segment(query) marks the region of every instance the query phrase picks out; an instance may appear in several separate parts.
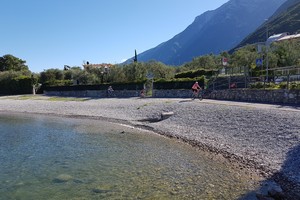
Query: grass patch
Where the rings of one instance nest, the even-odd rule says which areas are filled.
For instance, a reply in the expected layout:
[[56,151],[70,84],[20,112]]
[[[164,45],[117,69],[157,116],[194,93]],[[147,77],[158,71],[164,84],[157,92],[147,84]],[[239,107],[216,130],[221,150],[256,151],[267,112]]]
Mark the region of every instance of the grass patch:
[[40,95],[19,95],[15,96],[7,96],[0,98],[0,100],[2,99],[19,100],[40,100],[57,101],[81,101],[79,102],[90,100],[90,98],[82,98],[70,97],[66,97],[52,96],[52,97]]
[[7,96],[3,98],[0,99],[4,99],[19,100],[27,100],[31,99],[38,100],[44,99],[40,96],[38,95],[20,95],[16,96]]
[[90,99],[88,98],[83,98],[69,97],[51,97],[47,100],[52,101],[86,101]]
[[22,100],[35,99],[37,99],[37,97],[33,95],[23,95],[25,96],[20,96],[15,99]]

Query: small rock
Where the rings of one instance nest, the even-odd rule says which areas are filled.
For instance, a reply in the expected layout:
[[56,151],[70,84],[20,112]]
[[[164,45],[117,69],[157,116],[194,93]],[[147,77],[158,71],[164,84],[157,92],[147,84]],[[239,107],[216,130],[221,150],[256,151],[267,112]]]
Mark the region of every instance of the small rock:
[[105,193],[110,192],[108,190],[104,190],[96,188],[95,187],[92,191],[95,193]]
[[112,191],[112,186],[108,185],[101,185],[99,186],[98,186],[92,189],[93,192],[96,193],[107,193]]
[[58,176],[54,179],[53,178],[53,182],[58,183],[68,182],[69,181],[73,179],[73,177],[67,174],[62,174]]
[[174,115],[174,112],[162,112],[161,115],[161,120],[167,119],[168,118],[173,115]]
[[275,188],[271,189],[269,192],[268,190],[269,196],[270,196],[277,200],[279,200],[284,199],[284,195],[282,189],[280,188]]
[[257,194],[256,196],[258,200],[275,200],[271,197],[265,196],[261,194]]

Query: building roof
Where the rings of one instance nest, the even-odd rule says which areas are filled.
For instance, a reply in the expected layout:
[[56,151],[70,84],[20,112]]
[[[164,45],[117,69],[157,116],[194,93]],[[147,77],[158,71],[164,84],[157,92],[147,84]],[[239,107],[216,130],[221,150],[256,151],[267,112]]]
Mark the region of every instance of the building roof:
[[282,33],[274,35],[273,35],[268,38],[266,42],[267,45],[269,45],[274,42],[277,42],[287,40],[300,39],[300,34],[287,35],[289,34],[287,33]]
[[276,34],[271,36],[267,39],[266,44],[269,45],[274,42],[278,41],[279,39],[288,35],[288,33],[279,33],[281,34]]
[[283,37],[277,40],[279,41],[288,40],[300,38],[300,34],[295,34],[293,35],[288,35]]
[[85,64],[82,66],[86,69],[87,68],[106,68],[104,67],[109,68],[113,66],[114,65],[106,63],[101,63],[103,64]]

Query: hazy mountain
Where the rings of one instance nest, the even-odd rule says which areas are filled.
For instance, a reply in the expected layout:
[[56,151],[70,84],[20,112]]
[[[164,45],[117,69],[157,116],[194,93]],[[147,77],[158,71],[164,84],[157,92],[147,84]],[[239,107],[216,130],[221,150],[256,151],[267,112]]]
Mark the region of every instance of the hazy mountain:
[[286,32],[293,34],[300,31],[300,0],[288,0],[283,4],[282,4],[270,19],[262,25],[256,30],[251,34],[244,39],[237,47],[239,47],[243,46],[247,44],[252,44],[258,42],[265,42],[267,37],[267,30],[268,32],[268,36],[275,34]]
[[145,61],[154,60],[162,62],[169,65],[180,65],[191,60],[195,57],[211,53],[218,54],[223,51],[229,50],[241,42],[246,36],[252,32],[276,11],[280,5],[287,0],[231,0],[217,9],[212,11],[208,11],[195,18],[194,22],[182,32],[165,42],[160,44],[156,47],[146,51],[138,55],[138,61]]

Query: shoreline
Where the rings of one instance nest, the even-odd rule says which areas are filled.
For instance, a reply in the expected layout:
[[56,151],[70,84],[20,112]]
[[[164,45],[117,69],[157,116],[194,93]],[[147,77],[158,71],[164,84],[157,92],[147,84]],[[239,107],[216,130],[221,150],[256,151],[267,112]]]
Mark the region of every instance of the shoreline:
[[[286,163],[288,159],[286,156],[296,148],[296,156],[300,145],[300,113],[298,108],[290,107],[284,107],[276,105],[255,104],[236,102],[213,101],[207,100],[201,101],[192,101],[185,99],[140,99],[136,98],[128,99],[94,99],[80,102],[76,101],[50,101],[45,97],[41,100],[30,99],[26,100],[13,100],[9,98],[0,97],[0,112],[8,112],[51,115],[54,116],[100,120],[103,120],[118,124],[123,124],[146,130],[171,138],[175,138],[196,147],[205,152],[211,153],[219,157],[220,155],[225,159],[240,169],[245,169],[262,176],[267,180],[276,180],[282,186],[285,191],[293,190],[292,194],[298,194],[300,182],[299,177],[300,172],[296,171],[299,167],[299,158],[289,158],[295,163]],[[174,111],[174,115],[162,120],[160,113]],[[266,121],[267,117],[271,117],[270,121],[276,121],[273,123],[260,125],[256,122]],[[284,133],[283,127],[292,129]],[[266,130],[268,134],[261,134]],[[279,138],[277,134],[281,130]],[[237,119],[236,115],[240,115]]]

